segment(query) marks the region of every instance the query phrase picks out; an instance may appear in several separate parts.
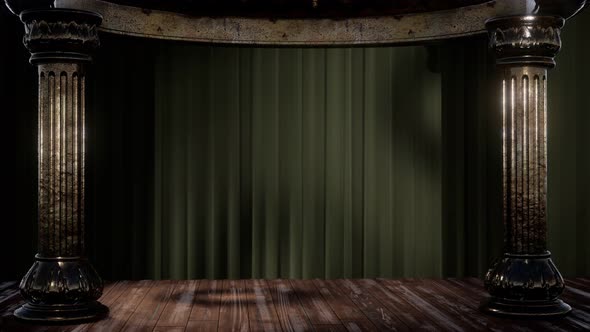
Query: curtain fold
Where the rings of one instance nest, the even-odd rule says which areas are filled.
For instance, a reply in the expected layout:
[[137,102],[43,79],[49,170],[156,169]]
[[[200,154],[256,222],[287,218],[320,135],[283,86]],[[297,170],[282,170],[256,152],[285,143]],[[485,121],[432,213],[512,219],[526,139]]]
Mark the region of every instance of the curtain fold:
[[158,278],[230,277],[289,277],[440,276],[442,272],[441,203],[441,150],[440,73],[433,73],[426,67],[427,51],[422,47],[350,49],[293,49],[210,47],[170,44],[155,58],[155,162],[153,275]]
[[549,249],[562,272],[572,275],[590,275],[590,246],[588,242],[590,235],[590,157],[590,137],[589,133],[590,123],[590,99],[588,98],[590,70],[590,47],[587,41],[587,31],[590,31],[590,11],[586,10],[568,21],[562,33],[563,47],[556,60],[557,64],[556,68],[549,72],[548,125],[548,215]]
[[[256,48],[209,46],[104,35],[94,70],[95,80],[89,137],[89,208],[94,262],[107,279],[152,278],[156,279],[282,277],[302,278],[373,277],[426,277],[482,275],[502,250],[501,198],[501,136],[495,68],[484,37],[458,40],[427,46],[368,48]],[[550,73],[549,176],[549,238],[557,265],[565,275],[588,275],[590,253],[585,239],[590,235],[588,205],[588,119],[585,80],[590,68],[584,59],[589,50],[583,41],[590,13],[583,13],[568,23],[557,68]]]

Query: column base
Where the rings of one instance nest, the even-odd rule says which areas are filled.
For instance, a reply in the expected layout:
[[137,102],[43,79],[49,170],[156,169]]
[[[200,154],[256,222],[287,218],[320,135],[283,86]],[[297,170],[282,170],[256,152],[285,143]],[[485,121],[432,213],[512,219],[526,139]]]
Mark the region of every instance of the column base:
[[84,322],[98,320],[105,317],[109,311],[107,307],[96,301],[87,304],[71,305],[40,305],[28,303],[15,310],[14,316],[21,320],[41,322],[60,323]]
[[552,301],[510,301],[491,297],[482,303],[480,310],[485,313],[503,316],[526,318],[539,317],[562,317],[569,313],[572,309],[570,306],[561,300],[557,299]]
[[42,322],[63,322],[86,321],[104,317],[109,309],[97,301],[102,294],[103,284],[101,278],[85,257],[44,257],[37,254],[36,261],[22,280],[19,287],[21,294],[27,302],[13,313],[16,317],[23,320]]
[[564,280],[550,257],[550,251],[538,254],[512,254],[506,253],[502,259],[498,260],[485,276],[484,284],[491,296],[481,306],[482,312],[507,316],[531,317],[536,316],[540,317],[563,316],[571,311],[571,306],[558,299],[565,287]]

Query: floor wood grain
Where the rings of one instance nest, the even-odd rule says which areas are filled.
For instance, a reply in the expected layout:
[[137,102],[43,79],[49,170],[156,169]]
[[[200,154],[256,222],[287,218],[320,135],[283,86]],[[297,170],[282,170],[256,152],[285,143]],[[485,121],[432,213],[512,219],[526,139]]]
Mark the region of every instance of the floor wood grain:
[[224,280],[222,284],[221,301],[219,316],[219,320],[218,331],[230,331],[249,332],[249,322],[247,306],[247,295],[245,292],[244,280]]
[[248,314],[250,325],[250,329],[253,331],[282,331],[277,313],[267,282],[264,280],[245,280],[246,291],[249,295],[248,300]]
[[451,279],[410,279],[266,280],[254,279],[248,280],[119,281],[106,284],[101,301],[110,308],[109,316],[100,321],[76,325],[36,325],[18,321],[11,313],[23,303],[16,282],[0,282],[0,332],[25,331],[41,332],[132,331],[179,332],[200,331],[387,331],[576,331],[590,331],[590,278],[569,278],[562,298],[575,309],[565,318],[550,320],[524,320],[506,319],[482,314],[478,309],[479,304],[487,294],[480,279]]
[[198,290],[193,299],[193,303],[191,313],[188,320],[201,321],[211,321],[218,322],[219,318],[220,302],[221,301],[222,281],[214,280],[201,280],[199,284]]

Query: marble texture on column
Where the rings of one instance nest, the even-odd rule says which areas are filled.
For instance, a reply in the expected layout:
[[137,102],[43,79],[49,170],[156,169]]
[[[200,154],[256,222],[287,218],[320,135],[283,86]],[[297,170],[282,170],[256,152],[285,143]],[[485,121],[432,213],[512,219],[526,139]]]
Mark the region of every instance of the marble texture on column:
[[546,77],[547,71],[545,67],[509,67],[504,69],[503,86],[503,193],[505,236],[505,251],[514,254],[543,254],[546,250],[546,215],[547,171]]
[[85,125],[84,121],[85,105],[85,77],[80,64],[47,63],[39,65],[39,255],[46,257],[69,257],[84,255],[84,171],[85,167],[84,146]]

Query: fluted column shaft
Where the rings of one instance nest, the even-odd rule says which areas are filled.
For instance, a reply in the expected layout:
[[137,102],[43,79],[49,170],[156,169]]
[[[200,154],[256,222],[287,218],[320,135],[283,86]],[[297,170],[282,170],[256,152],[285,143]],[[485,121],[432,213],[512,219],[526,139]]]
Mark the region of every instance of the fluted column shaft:
[[514,254],[543,254],[546,250],[546,215],[547,171],[547,112],[546,101],[547,71],[546,67],[514,66],[503,68],[502,90],[503,94],[502,121],[503,125],[503,203],[505,231],[505,251]]
[[513,316],[553,316],[567,314],[572,308],[558,298],[565,287],[563,278],[550,258],[551,254],[547,249],[547,101],[547,70],[555,65],[554,58],[561,46],[560,31],[565,21],[555,16],[535,16],[530,15],[494,18],[486,23],[490,36],[490,47],[495,51],[498,66],[502,74],[502,120],[503,190],[504,254],[489,270],[484,278],[485,286],[491,296],[481,307],[485,312]]
[[85,122],[85,76],[82,63],[46,63],[38,65],[39,81],[39,189],[39,255],[45,257],[75,257],[84,255],[84,218]]

